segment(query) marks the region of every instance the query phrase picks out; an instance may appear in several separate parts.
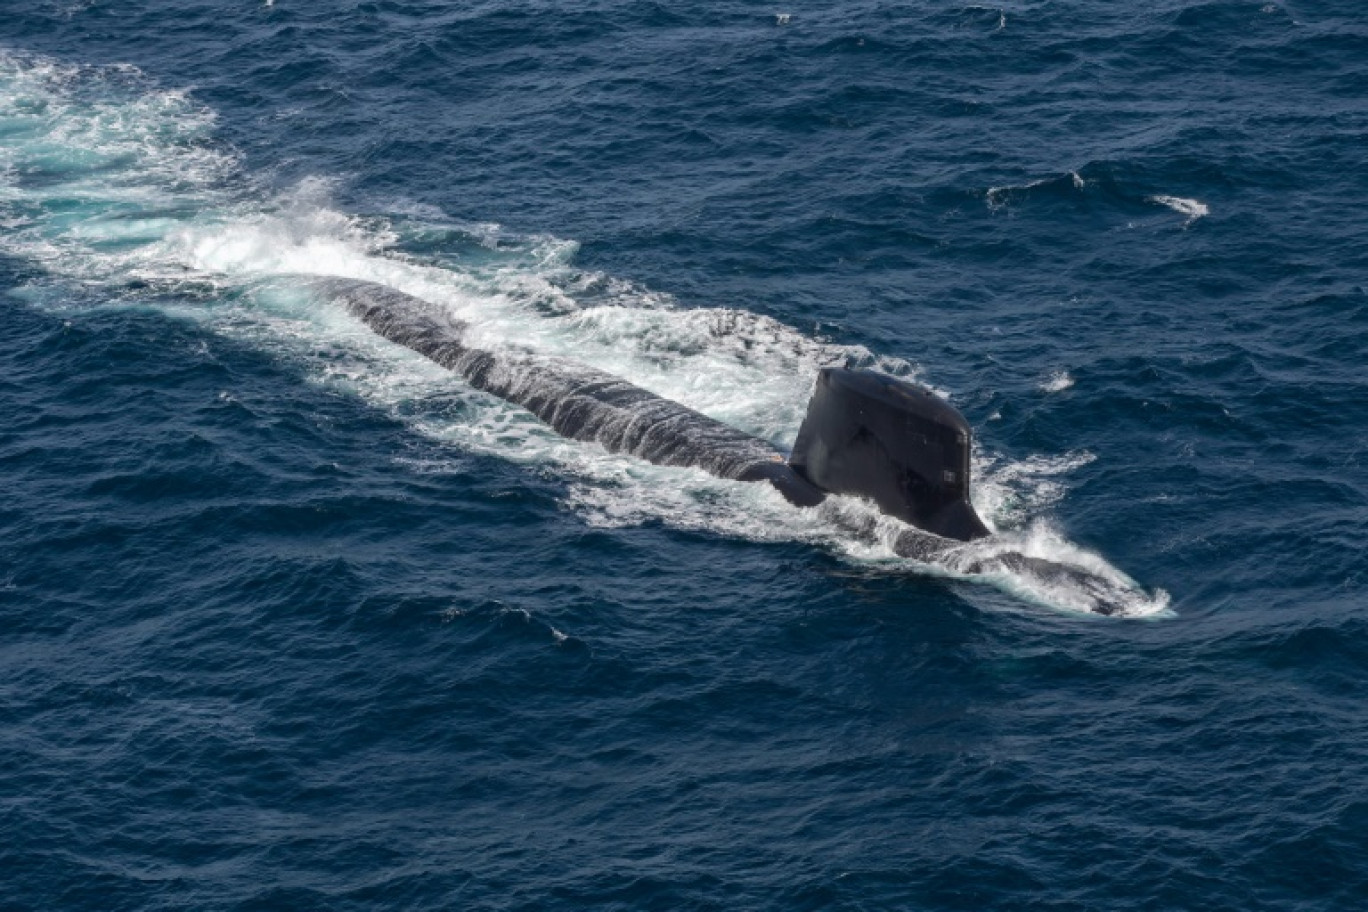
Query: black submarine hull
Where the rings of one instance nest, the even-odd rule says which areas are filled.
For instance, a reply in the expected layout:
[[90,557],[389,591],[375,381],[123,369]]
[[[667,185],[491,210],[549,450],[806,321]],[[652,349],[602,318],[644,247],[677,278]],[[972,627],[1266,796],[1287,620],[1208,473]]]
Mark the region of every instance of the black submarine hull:
[[564,437],[599,444],[614,453],[626,453],[658,465],[698,468],[725,479],[768,482],[795,505],[808,507],[821,503],[826,494],[796,472],[771,444],[614,376],[569,359],[547,356],[512,348],[489,349],[472,344],[468,325],[446,318],[427,302],[385,286],[353,280],[325,280],[314,283],[318,290],[344,304],[348,311],[382,337],[411,349],[464,377],[473,387],[525,408]]

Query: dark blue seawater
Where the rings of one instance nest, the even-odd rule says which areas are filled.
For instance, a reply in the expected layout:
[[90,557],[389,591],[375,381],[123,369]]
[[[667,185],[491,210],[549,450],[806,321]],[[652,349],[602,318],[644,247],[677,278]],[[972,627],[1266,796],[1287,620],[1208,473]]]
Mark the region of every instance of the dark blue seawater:
[[[1368,381],[1368,9],[1359,0],[938,3],[565,2],[0,0],[0,907],[7,909],[1065,909],[1342,910],[1368,903]],[[1006,547],[1088,567],[1131,591],[1122,617],[1098,617],[1073,591],[1025,576],[976,577],[896,559],[880,534],[857,536],[764,491],[567,442],[311,296],[310,273],[383,281],[473,321],[489,339],[577,357],[787,446],[820,365],[846,362],[915,377],[951,397],[977,430],[977,503]]]

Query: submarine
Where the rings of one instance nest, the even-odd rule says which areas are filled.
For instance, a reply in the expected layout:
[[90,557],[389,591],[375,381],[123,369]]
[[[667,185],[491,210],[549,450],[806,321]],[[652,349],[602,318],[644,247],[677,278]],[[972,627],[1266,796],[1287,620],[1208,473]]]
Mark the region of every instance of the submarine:
[[570,359],[513,348],[487,349],[470,343],[470,325],[447,318],[430,304],[387,286],[353,280],[324,280],[315,284],[380,336],[411,349],[464,377],[473,387],[525,408],[564,437],[600,445],[660,465],[699,468],[724,479],[769,483],[795,506],[816,507],[831,493],[871,499],[881,511],[933,535],[965,542],[990,534],[970,503],[971,432],[967,422],[953,407],[924,387],[874,372],[832,367],[822,368],[792,452],[788,458],[768,442],[616,377]]
[[[834,494],[867,499],[883,514],[906,523],[889,544],[895,554],[967,574],[1022,573],[1048,585],[1066,585],[1088,612],[1121,614],[1133,592],[1120,582],[1078,567],[995,547],[973,549],[969,544],[993,535],[970,503],[972,430],[957,409],[925,387],[876,372],[838,367],[821,368],[793,449],[787,457],[773,444],[581,362],[517,347],[482,348],[469,324],[453,318],[426,301],[384,285],[361,280],[316,277],[307,281],[317,293],[338,303],[377,334],[461,375],[471,386],[527,410],[561,435],[665,466],[698,468],[724,479],[769,484],[796,507],[816,508]],[[832,520],[862,534],[875,534],[870,517],[851,519],[837,511]]]

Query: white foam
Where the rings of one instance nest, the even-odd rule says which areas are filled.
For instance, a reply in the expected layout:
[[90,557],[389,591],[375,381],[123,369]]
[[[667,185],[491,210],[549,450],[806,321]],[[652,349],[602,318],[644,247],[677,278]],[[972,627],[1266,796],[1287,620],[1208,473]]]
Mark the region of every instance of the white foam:
[[[752,541],[808,541],[860,562],[958,577],[968,558],[923,568],[898,557],[890,547],[905,527],[858,501],[836,497],[817,511],[794,508],[768,486],[724,481],[697,470],[657,467],[559,437],[526,411],[471,390],[446,370],[371,333],[339,307],[315,299],[298,275],[341,276],[381,283],[425,299],[474,325],[482,338],[573,357],[780,444],[791,444],[819,367],[845,363],[914,378],[914,364],[803,334],[773,318],[738,308],[688,307],[628,280],[575,267],[576,243],[546,235],[520,236],[491,223],[463,223],[423,204],[392,205],[388,218],[360,218],[337,209],[329,180],[308,179],[284,194],[263,194],[236,160],[209,141],[214,116],[183,93],[159,90],[132,68],[82,68],[0,53],[0,216],[3,248],[44,268],[65,302],[75,287],[102,289],[101,300],[124,297],[146,307],[148,298],[122,289],[149,284],[172,294],[158,296],[162,310],[291,359],[311,382],[342,387],[461,452],[482,452],[549,471],[566,480],[566,502],[592,525],[627,526],[653,522]],[[1065,495],[1067,473],[1091,459],[1086,453],[1015,461],[977,452],[975,506],[1003,536],[965,548],[1019,547],[1125,580],[1101,558],[1074,547],[1040,518]],[[1063,608],[1085,610],[1086,593],[1056,591],[1043,581],[1004,572],[994,585]],[[466,239],[420,261],[401,252],[406,241],[451,237]],[[1158,599],[1133,586],[1133,613],[1148,613]],[[27,184],[20,176],[37,167],[55,179]],[[26,293],[41,303],[46,285],[41,282]],[[443,471],[430,461],[412,471]]]
[[1210,210],[1206,204],[1194,199],[1163,195],[1148,196],[1148,201],[1165,206],[1187,217],[1185,222],[1185,226],[1208,215]]
[[986,454],[976,446],[972,468],[975,480],[972,497],[975,509],[995,531],[1019,527],[1044,514],[1061,501],[1068,491],[1063,479],[1074,471],[1092,462],[1095,457],[1090,453],[1082,451],[1053,456],[1037,456],[1013,461]]
[[[1100,556],[1069,541],[1044,521],[1037,520],[1025,527],[966,544],[945,561],[951,570],[963,575],[993,582],[1018,596],[1045,606],[1086,613],[1102,611],[1129,618],[1153,617],[1169,614],[1170,596],[1162,588],[1147,594],[1129,577]],[[1085,571],[1089,578],[1085,584],[1068,574],[1053,578],[1028,572],[989,571],[976,575],[961,569],[972,564],[990,563],[995,555],[1019,554],[1047,561],[1056,565]]]
[[1060,370],[1054,372],[1038,386],[1043,391],[1049,393],[1054,393],[1061,392],[1075,386],[1075,379],[1066,371]]

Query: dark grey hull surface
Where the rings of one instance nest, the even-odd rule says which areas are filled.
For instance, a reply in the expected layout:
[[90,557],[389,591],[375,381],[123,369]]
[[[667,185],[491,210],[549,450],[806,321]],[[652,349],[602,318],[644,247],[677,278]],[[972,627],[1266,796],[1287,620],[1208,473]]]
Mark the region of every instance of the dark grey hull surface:
[[386,286],[352,280],[323,280],[314,284],[325,294],[344,304],[349,312],[385,338],[413,350],[464,377],[474,387],[528,410],[564,437],[599,444],[613,452],[629,454],[658,465],[699,468],[721,478],[744,481],[768,481],[796,506],[815,506],[826,495],[797,474],[771,444],[609,374],[571,360],[511,349],[487,350],[468,344],[469,326],[442,317],[432,305]]

